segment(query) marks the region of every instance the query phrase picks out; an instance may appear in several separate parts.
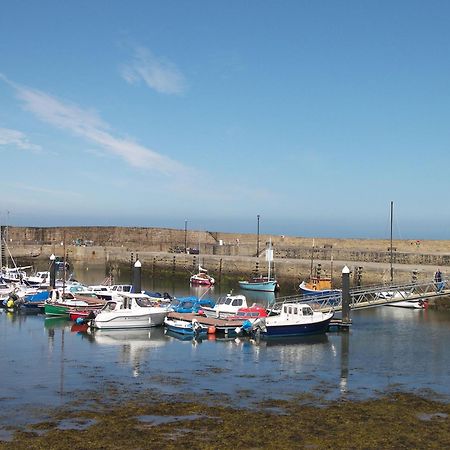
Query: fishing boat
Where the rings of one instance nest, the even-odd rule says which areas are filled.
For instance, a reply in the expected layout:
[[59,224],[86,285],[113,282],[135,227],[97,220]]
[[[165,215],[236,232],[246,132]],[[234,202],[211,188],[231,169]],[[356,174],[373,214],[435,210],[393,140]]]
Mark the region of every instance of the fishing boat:
[[90,320],[90,326],[94,328],[105,329],[136,328],[145,328],[162,325],[165,318],[168,312],[168,307],[159,305],[160,303],[155,302],[148,296],[144,294],[127,293],[123,292],[115,299],[107,302],[94,319]]
[[240,308],[248,307],[247,301],[245,295],[234,295],[228,294],[224,297],[220,297],[217,301],[214,307],[203,307],[201,310],[206,317],[223,318],[227,318],[236,314]]
[[258,274],[254,275],[248,280],[238,280],[239,288],[247,290],[259,291],[274,292],[279,289],[279,285],[276,279],[271,276],[271,268],[273,260],[273,252],[271,240],[269,242],[269,246],[266,250],[266,260],[268,263],[268,273],[266,278]]
[[190,278],[190,284],[195,285],[199,285],[210,286],[214,284],[215,280],[212,276],[208,275],[208,271],[199,265],[199,269],[197,274],[192,275]]
[[252,325],[253,332],[260,332],[263,337],[280,337],[301,336],[305,335],[325,333],[335,312],[331,311],[327,313],[313,310],[309,304],[297,302],[291,303],[284,303],[279,314],[275,315],[271,315],[257,319]]
[[329,297],[334,295],[339,296],[343,292],[339,289],[333,289],[332,286],[331,277],[323,277],[319,276],[312,276],[306,281],[304,280],[299,286],[300,293],[305,296],[324,297]]
[[78,310],[93,310],[101,308],[106,303],[103,300],[86,298],[82,299],[78,298],[69,292],[61,292],[57,289],[51,292],[49,299],[44,302],[44,311],[46,315],[55,316],[69,316],[70,313]]
[[238,282],[241,289],[257,291],[274,292],[279,289],[279,285],[277,280],[272,279],[264,277],[253,277],[248,280],[239,280]]

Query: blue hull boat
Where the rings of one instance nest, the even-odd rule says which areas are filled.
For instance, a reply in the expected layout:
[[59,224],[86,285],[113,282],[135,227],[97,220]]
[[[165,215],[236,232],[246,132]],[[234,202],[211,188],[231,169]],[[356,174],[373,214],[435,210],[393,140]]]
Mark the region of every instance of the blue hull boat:
[[253,323],[252,328],[253,332],[260,332],[263,337],[271,338],[274,337],[283,337],[302,336],[325,333],[328,329],[334,314],[333,310],[325,313],[313,310],[308,303],[294,302],[283,304],[280,313],[266,317],[260,318]]
[[175,319],[166,317],[164,321],[164,324],[167,330],[180,334],[188,336],[197,336],[201,335],[206,336],[208,333],[208,328],[199,323],[195,319],[190,322],[188,321]]
[[332,317],[329,318],[320,322],[308,324],[299,324],[279,326],[267,326],[267,332],[264,334],[268,337],[285,337],[302,336],[325,333],[327,331]]
[[248,280],[250,281],[238,281],[240,288],[243,289],[257,291],[274,292],[279,288],[278,284],[276,280],[262,281],[252,280]]

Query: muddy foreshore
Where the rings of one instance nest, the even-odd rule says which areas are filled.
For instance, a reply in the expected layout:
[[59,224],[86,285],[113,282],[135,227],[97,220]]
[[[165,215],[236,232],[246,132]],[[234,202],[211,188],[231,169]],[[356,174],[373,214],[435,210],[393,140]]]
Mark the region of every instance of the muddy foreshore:
[[[152,390],[144,390],[138,395],[127,395],[120,389],[124,387],[106,383],[103,392],[85,392],[74,396],[76,400],[63,408],[37,413],[40,418],[23,429],[9,428],[10,438],[0,442],[0,449],[128,449],[187,448],[206,449],[233,448],[315,448],[319,449],[334,448],[351,449],[450,448],[450,404],[433,399],[434,395],[430,392],[426,396],[402,393],[388,393],[374,399],[359,401],[340,400],[326,402],[308,395],[299,396],[289,400],[270,400],[256,404],[249,408],[236,408],[224,397],[218,397],[213,393],[200,396],[167,397]],[[243,396],[252,394],[243,391]]]

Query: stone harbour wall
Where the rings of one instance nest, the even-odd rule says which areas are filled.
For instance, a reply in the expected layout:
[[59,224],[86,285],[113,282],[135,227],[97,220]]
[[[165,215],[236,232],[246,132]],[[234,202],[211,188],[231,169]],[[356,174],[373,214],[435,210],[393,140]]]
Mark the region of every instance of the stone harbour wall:
[[[310,238],[290,236],[260,235],[252,234],[245,234],[160,228],[114,227],[7,227],[2,229],[9,250],[14,257],[31,260],[47,260],[50,254],[62,255],[64,247],[68,256],[74,263],[111,264],[129,264],[132,252],[134,259],[137,253],[144,269],[155,268],[171,271],[190,271],[200,262],[212,272],[233,276],[248,276],[258,264],[262,271],[266,270],[264,251],[270,239],[273,245],[277,277],[295,282],[308,276],[312,265],[321,264],[324,273],[331,274],[339,283],[342,266],[348,265],[352,270],[363,266],[363,279],[365,284],[371,283],[388,282],[391,256],[389,240],[357,239]],[[445,272],[450,263],[450,241],[394,240],[392,256],[397,281],[409,282],[413,270],[417,270],[419,277],[429,279],[438,266]],[[199,254],[185,254],[185,246],[199,252]]]

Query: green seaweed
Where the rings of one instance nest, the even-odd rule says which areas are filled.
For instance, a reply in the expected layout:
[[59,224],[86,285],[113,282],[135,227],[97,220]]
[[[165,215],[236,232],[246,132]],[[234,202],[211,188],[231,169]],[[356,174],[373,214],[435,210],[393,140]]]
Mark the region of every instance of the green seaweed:
[[[355,449],[450,448],[450,405],[411,394],[401,393],[385,394],[379,398],[360,401],[338,400],[316,405],[312,404],[310,395],[298,396],[291,400],[268,400],[246,408],[236,408],[223,404],[222,399],[212,402],[210,396],[186,395],[182,399],[146,392],[139,397],[112,403],[99,394],[91,393],[89,398],[95,401],[95,409],[90,402],[88,410],[79,407],[75,409],[70,405],[50,413],[51,418],[23,429],[15,430],[12,441],[0,443],[0,449],[150,449],[157,448],[174,449],[178,447],[202,449],[237,448],[257,448],[278,449],[282,448]],[[60,422],[69,419],[76,421],[92,421],[92,425],[82,430],[58,429]],[[146,424],[139,420],[140,416],[173,417],[178,419],[158,424]]]

